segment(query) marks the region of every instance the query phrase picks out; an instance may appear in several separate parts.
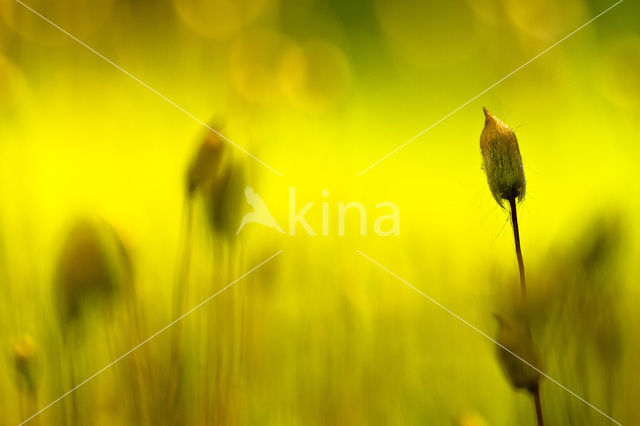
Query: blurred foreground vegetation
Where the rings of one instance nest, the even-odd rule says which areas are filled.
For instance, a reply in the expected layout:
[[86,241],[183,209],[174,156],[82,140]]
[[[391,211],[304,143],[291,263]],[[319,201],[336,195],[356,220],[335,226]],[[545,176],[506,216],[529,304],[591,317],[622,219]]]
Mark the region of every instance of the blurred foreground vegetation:
[[[281,178],[228,144],[217,175],[194,192],[187,179],[206,133],[201,126],[11,0],[0,1],[0,409],[0,425],[16,425],[75,386],[83,385],[29,422],[42,425],[187,424],[318,424],[535,425],[528,396],[513,391],[499,368],[493,344],[360,255],[361,250],[492,337],[498,328],[492,313],[518,317],[518,277],[506,213],[494,205],[481,168],[478,144],[486,104],[517,131],[527,179],[527,197],[519,210],[529,290],[531,330],[546,373],[624,425],[640,423],[638,279],[640,200],[637,193],[640,128],[640,6],[628,0],[359,178],[360,171],[612,4],[602,1],[513,0],[430,2],[397,1],[151,0],[31,1],[33,7],[204,121],[220,122],[224,134],[283,173]],[[374,212],[376,203],[393,200],[401,209],[400,237],[359,236],[357,221],[347,223],[347,236],[289,237],[253,225],[236,237],[237,222],[245,212],[243,186],[251,185],[283,224],[288,214],[288,187],[296,187],[301,202],[322,200],[321,191],[328,188],[332,210],[338,201],[360,201]],[[606,425],[612,422],[550,381],[543,379],[541,391],[546,424]],[[83,381],[278,251],[284,252],[90,381]],[[319,205],[308,219],[319,230]]]

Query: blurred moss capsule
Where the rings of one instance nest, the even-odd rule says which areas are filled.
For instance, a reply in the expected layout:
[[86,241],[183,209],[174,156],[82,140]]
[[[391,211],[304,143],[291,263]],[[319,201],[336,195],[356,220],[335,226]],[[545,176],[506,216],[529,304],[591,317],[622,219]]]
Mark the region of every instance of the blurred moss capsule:
[[467,413],[459,418],[454,422],[454,426],[487,426],[487,424],[481,416],[475,413]]
[[126,246],[112,227],[106,222],[99,220],[82,219],[76,222],[70,231],[64,243],[58,262],[56,282],[60,300],[61,312],[65,320],[75,319],[86,305],[94,301],[101,303],[109,299],[118,291],[131,284],[132,280],[132,273],[131,260]]
[[480,146],[483,159],[483,166],[486,173],[489,186],[493,196],[500,206],[503,206],[502,200],[517,199],[521,201],[525,194],[525,179],[521,156],[515,134],[505,123],[490,113],[487,109],[483,108],[485,115],[485,125],[480,140]]
[[188,169],[187,176],[187,192],[190,196],[198,189],[207,186],[216,176],[220,165],[224,149],[224,144],[222,139],[216,132],[209,131],[199,148]]
[[217,177],[210,182],[206,189],[205,196],[205,205],[212,230],[218,234],[230,236],[235,234],[240,224],[241,216],[240,212],[244,195],[245,179],[244,171],[241,165],[230,160],[222,169]]
[[14,364],[18,386],[22,386],[31,391],[35,390],[36,385],[35,380],[35,361],[37,349],[34,341],[29,335],[25,334],[17,338],[12,343],[12,345]]
[[[512,385],[517,389],[525,389],[532,393],[537,391],[541,374],[530,366],[531,365],[539,368],[539,360],[529,334],[527,330],[516,322],[494,313],[499,325],[498,333],[496,341],[498,342],[497,353],[499,362],[505,374]],[[520,359],[512,354],[516,354]],[[527,365],[523,360],[530,364]]]

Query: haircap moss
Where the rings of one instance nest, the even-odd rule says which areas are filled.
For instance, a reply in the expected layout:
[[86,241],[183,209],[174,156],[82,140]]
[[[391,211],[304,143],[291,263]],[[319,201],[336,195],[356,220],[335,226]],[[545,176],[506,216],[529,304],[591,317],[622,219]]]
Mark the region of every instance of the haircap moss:
[[480,146],[483,159],[483,167],[486,173],[489,186],[493,196],[500,206],[504,206],[502,200],[516,199],[520,201],[524,198],[526,185],[522,161],[516,137],[513,131],[502,121],[490,113],[487,109],[483,108],[485,115],[485,126],[480,138]]

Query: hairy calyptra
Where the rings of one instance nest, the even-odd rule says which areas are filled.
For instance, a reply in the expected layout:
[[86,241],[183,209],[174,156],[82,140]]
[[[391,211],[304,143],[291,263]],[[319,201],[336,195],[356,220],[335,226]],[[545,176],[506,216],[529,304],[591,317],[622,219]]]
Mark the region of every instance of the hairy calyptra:
[[483,167],[486,173],[489,186],[493,196],[500,206],[503,206],[503,200],[522,200],[525,194],[525,179],[521,156],[515,134],[505,123],[490,113],[487,109],[483,108],[485,115],[485,125],[480,138],[480,146],[483,159]]

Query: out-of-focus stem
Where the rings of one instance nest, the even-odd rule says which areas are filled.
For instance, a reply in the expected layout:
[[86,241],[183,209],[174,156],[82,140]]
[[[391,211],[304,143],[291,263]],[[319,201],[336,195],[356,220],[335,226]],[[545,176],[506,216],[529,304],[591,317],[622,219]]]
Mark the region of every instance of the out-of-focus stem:
[[[184,215],[182,221],[182,229],[180,237],[183,238],[179,252],[179,260],[177,266],[175,279],[173,296],[174,300],[173,311],[173,317],[176,318],[186,309],[185,305],[188,299],[188,279],[190,266],[192,243],[193,200],[190,196],[185,199]],[[177,401],[181,370],[182,346],[182,326],[179,322],[173,328],[171,347],[171,354],[167,400],[167,408],[172,417],[176,417],[174,411]]]
[[536,411],[537,421],[538,426],[544,426],[542,411],[540,399],[540,394],[539,389],[536,389],[533,393],[535,407]]
[[187,299],[188,285],[188,277],[190,266],[192,243],[193,200],[190,198],[185,199],[184,216],[182,222],[183,229],[180,236],[183,240],[181,248],[181,252],[179,252],[180,259],[177,267],[174,285],[174,307],[173,316],[176,317],[180,315],[185,308],[185,304]]

